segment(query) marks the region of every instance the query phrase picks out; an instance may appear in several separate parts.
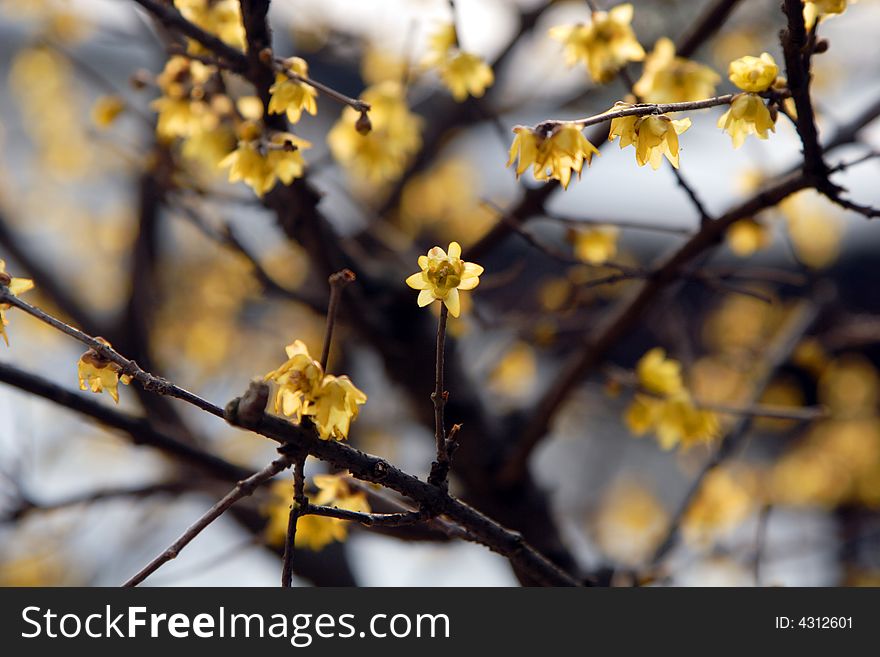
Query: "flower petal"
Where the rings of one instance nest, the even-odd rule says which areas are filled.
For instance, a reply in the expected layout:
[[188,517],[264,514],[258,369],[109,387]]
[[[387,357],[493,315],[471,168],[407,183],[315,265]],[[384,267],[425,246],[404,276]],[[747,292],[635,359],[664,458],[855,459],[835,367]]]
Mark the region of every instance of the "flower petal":
[[429,287],[429,283],[425,279],[424,273],[420,271],[408,277],[405,282],[410,287],[417,290],[424,290]]
[[448,253],[449,258],[460,258],[462,253],[460,244],[454,241],[449,244]]
[[451,289],[443,300],[443,301],[452,316],[456,318],[460,316],[460,297],[458,289]]
[[430,289],[422,289],[418,296],[417,302],[420,308],[428,305],[434,301],[435,297],[433,293]]

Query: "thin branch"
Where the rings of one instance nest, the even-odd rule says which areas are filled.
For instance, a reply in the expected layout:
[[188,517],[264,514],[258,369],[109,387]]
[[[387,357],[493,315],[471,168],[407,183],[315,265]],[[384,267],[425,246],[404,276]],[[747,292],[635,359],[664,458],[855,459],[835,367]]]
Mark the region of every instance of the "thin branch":
[[308,503],[304,492],[305,484],[305,478],[304,469],[306,456],[297,456],[293,462],[294,486],[292,501],[288,521],[288,525],[282,561],[281,587],[288,588],[292,586],[293,564],[293,558],[295,550],[295,540],[298,520]]
[[182,549],[187,545],[234,504],[241,499],[251,495],[256,489],[282,471],[290,466],[291,462],[289,456],[282,456],[248,478],[241,481],[228,493],[183,533],[175,542],[148,564],[129,579],[122,586],[128,588],[137,586],[153,573],[168,562],[176,558]]
[[68,335],[95,351],[101,357],[115,363],[122,368],[122,373],[130,376],[139,382],[145,390],[159,394],[174,397],[192,404],[209,413],[218,417],[223,417],[223,409],[192,393],[162,378],[157,377],[142,369],[133,361],[128,359],[95,338],[65,323],[11,294],[7,287],[0,287],[0,303],[5,303],[20,309],[39,320]]
[[326,326],[320,362],[323,371],[327,372],[327,367],[335,324],[337,319],[339,304],[344,288],[355,280],[355,275],[350,269],[344,269],[328,276],[328,280],[330,287],[330,294],[326,319]]
[[203,46],[212,51],[219,57],[224,67],[238,73],[242,73],[247,70],[248,64],[245,54],[187,20],[182,15],[173,5],[160,3],[156,0],[133,0],[147,10],[162,24],[196,41]]
[[397,527],[409,525],[426,520],[424,514],[418,511],[394,513],[366,513],[347,510],[334,507],[310,505],[309,504],[300,515],[314,515],[356,522],[368,527]]

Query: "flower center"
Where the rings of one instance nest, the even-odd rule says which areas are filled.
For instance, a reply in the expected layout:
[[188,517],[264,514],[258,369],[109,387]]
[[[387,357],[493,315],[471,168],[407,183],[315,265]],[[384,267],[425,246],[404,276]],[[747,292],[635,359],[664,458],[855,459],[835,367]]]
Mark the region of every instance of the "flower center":
[[450,260],[445,260],[430,268],[427,275],[432,284],[439,289],[446,290],[457,288],[461,281],[460,265],[458,266]]

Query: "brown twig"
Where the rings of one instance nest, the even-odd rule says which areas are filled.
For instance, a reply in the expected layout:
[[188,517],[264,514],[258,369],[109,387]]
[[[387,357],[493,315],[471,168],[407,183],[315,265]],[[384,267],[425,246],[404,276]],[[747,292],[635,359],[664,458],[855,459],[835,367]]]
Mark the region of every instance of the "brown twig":
[[135,587],[166,563],[176,558],[180,551],[239,500],[250,495],[260,486],[272,478],[277,474],[290,466],[291,462],[289,456],[283,456],[274,461],[258,472],[240,482],[192,525],[170,546],[122,585],[124,587]]
[[320,362],[323,371],[327,371],[328,362],[332,341],[333,333],[337,318],[339,304],[344,288],[355,280],[355,275],[350,269],[344,269],[329,276],[328,280],[330,287],[330,294],[327,311],[325,333]]
[[294,487],[292,502],[288,519],[288,525],[282,560],[282,567],[281,586],[285,588],[291,587],[293,571],[293,558],[295,550],[295,540],[298,521],[308,503],[305,494],[305,476],[304,469],[306,457],[301,455],[294,458],[293,465]]
[[448,399],[448,393],[444,388],[444,380],[445,366],[444,362],[446,329],[448,316],[448,310],[445,304],[441,301],[436,340],[435,385],[431,398],[434,408],[436,455],[436,460],[432,465],[428,480],[432,484],[445,489],[448,484],[447,479],[450,465],[447,448],[444,412],[445,406]]

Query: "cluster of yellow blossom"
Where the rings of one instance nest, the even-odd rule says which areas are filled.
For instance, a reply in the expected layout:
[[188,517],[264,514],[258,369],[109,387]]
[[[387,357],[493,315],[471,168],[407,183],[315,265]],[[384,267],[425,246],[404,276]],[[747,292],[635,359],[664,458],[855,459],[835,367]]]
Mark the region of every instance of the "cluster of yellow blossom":
[[494,83],[494,75],[490,66],[480,56],[460,50],[458,36],[454,25],[450,23],[441,27],[430,39],[429,52],[424,61],[424,65],[435,68],[442,81],[452,94],[454,99],[459,102],[466,100],[469,96],[482,97],[486,89]]
[[495,210],[480,198],[480,171],[466,159],[448,158],[424,172],[409,176],[402,190],[399,211],[400,226],[409,237],[417,237],[424,229],[439,240],[449,239],[454,235],[465,246],[483,235],[497,219]]
[[[101,355],[94,349],[89,349],[80,358],[78,362],[78,374],[80,390],[90,390],[94,393],[108,392],[115,402],[119,402],[118,386],[120,382],[126,385],[130,383],[131,377],[125,373],[121,375],[122,369],[118,364]],[[110,343],[102,337],[97,337],[96,340],[107,347],[111,347]]]
[[753,134],[762,139],[768,139],[768,131],[775,131],[775,121],[764,101],[758,94],[767,90],[777,81],[778,67],[771,55],[765,52],[760,57],[746,56],[730,62],[729,78],[734,84],[745,92],[735,96],[728,110],[719,118],[718,127],[723,129],[731,136],[734,148],[739,148],[744,142],[747,135]]
[[567,65],[572,66],[580,61],[584,62],[594,81],[598,83],[606,83],[613,79],[619,70],[629,61],[643,61],[645,54],[632,29],[633,6],[627,3],[619,5],[608,11],[594,11],[588,24],[567,25],[554,27],[550,31],[551,37],[563,43],[565,47],[565,56]]
[[602,265],[615,257],[618,251],[617,242],[620,229],[612,225],[597,225],[571,231],[569,238],[573,243],[575,256],[583,262],[593,265]]
[[[4,260],[0,259],[0,287],[4,287],[11,295],[17,296],[34,288],[33,280],[13,277],[6,272]],[[4,311],[9,310],[11,305],[4,303],[0,303],[0,333],[8,347],[9,343],[5,328],[8,324]]]
[[382,183],[394,180],[401,176],[411,158],[421,146],[422,119],[410,111],[405,98],[405,89],[399,82],[389,80],[367,88],[361,95],[362,100],[372,106],[369,113],[370,129],[366,130],[360,127],[360,112],[348,106],[328,134],[327,139],[333,157],[346,169],[372,183]]
[[680,444],[686,447],[697,443],[711,441],[718,434],[719,422],[715,413],[696,407],[683,383],[680,362],[667,358],[663,349],[655,348],[645,354],[637,364],[636,371],[639,385],[643,392],[637,392],[625,415],[625,421],[632,432],[640,436],[651,430],[656,434],[660,445],[664,449],[670,449]]
[[351,422],[357,418],[360,406],[367,401],[366,395],[353,384],[349,377],[325,374],[320,363],[312,358],[303,342],[297,340],[286,347],[288,360],[277,369],[267,374],[264,379],[274,385],[274,412],[291,418],[298,425],[307,416],[315,426],[321,439],[346,440]]
[[845,225],[837,208],[819,193],[813,190],[805,190],[787,198],[779,205],[779,209],[784,217],[787,230],[796,255],[799,261],[813,269],[822,269],[834,263],[840,255]]
[[[246,45],[246,36],[238,0],[174,0],[174,5],[186,19],[206,31],[215,35],[229,45],[244,50]],[[205,50],[194,40],[189,40],[188,50],[193,53],[200,53]]]
[[875,507],[880,506],[880,375],[872,363],[862,356],[845,354],[837,359],[817,358],[815,353],[811,359],[821,370],[818,384],[819,402],[828,410],[830,417],[813,425],[809,433],[776,463],[771,473],[770,483],[773,499],[779,503],[831,507],[841,504],[854,503]]
[[[342,542],[347,539],[349,521],[310,514],[298,517],[294,547],[318,551],[334,541]],[[317,506],[331,506],[350,511],[367,513],[371,511],[365,492],[352,492],[344,477],[340,475],[315,475],[312,481],[318,492],[313,496],[309,496],[309,502]],[[269,517],[265,530],[266,540],[273,545],[283,545],[286,539],[292,493],[291,482],[277,481],[271,486],[271,501],[264,511]]]
[[642,76],[634,86],[633,91],[642,101],[650,103],[672,103],[694,101],[708,98],[714,95],[716,86],[721,78],[712,68],[689,59],[676,56],[675,46],[669,38],[663,37],[656,42],[654,49],[646,58]]
[[[269,89],[271,95],[267,110],[271,114],[285,114],[292,124],[296,124],[300,119],[304,111],[314,116],[317,112],[317,90],[312,86],[297,79],[291,78],[286,72],[277,72],[275,83]],[[298,57],[292,57],[284,61],[284,67],[296,76],[303,78],[308,78],[308,66],[306,61]]]
[[[691,127],[691,120],[687,118],[674,120],[665,115],[649,115],[641,116],[625,116],[612,119],[609,134],[609,141],[618,136],[621,149],[634,144],[636,151],[636,160],[639,166],[649,163],[654,170],[658,169],[665,155],[674,168],[679,168],[679,143],[678,136]],[[610,111],[620,110],[633,106],[619,101]]]
[[306,164],[301,151],[310,148],[311,143],[291,133],[285,132],[274,132],[266,142],[259,126],[256,122],[247,121],[240,126],[238,147],[219,162],[219,167],[229,167],[229,182],[243,181],[251,187],[258,196],[262,196],[274,187],[279,180],[286,185],[303,175]]
[[517,161],[516,172],[517,178],[531,166],[535,180],[544,181],[552,179],[558,180],[564,189],[569,185],[573,172],[580,177],[584,164],[590,165],[594,154],[599,154],[598,150],[582,133],[582,128],[576,124],[559,123],[553,125],[548,131],[541,128],[535,130],[520,125],[514,128],[515,136],[510,149],[507,167]]
[[441,300],[453,317],[458,317],[460,313],[460,299],[459,290],[465,291],[472,290],[478,286],[480,274],[485,270],[479,265],[461,260],[461,246],[456,242],[450,242],[448,249],[448,253],[438,246],[432,248],[424,255],[419,257],[418,263],[421,270],[405,279],[408,286],[419,291],[417,303],[421,307],[427,306],[435,300]]

